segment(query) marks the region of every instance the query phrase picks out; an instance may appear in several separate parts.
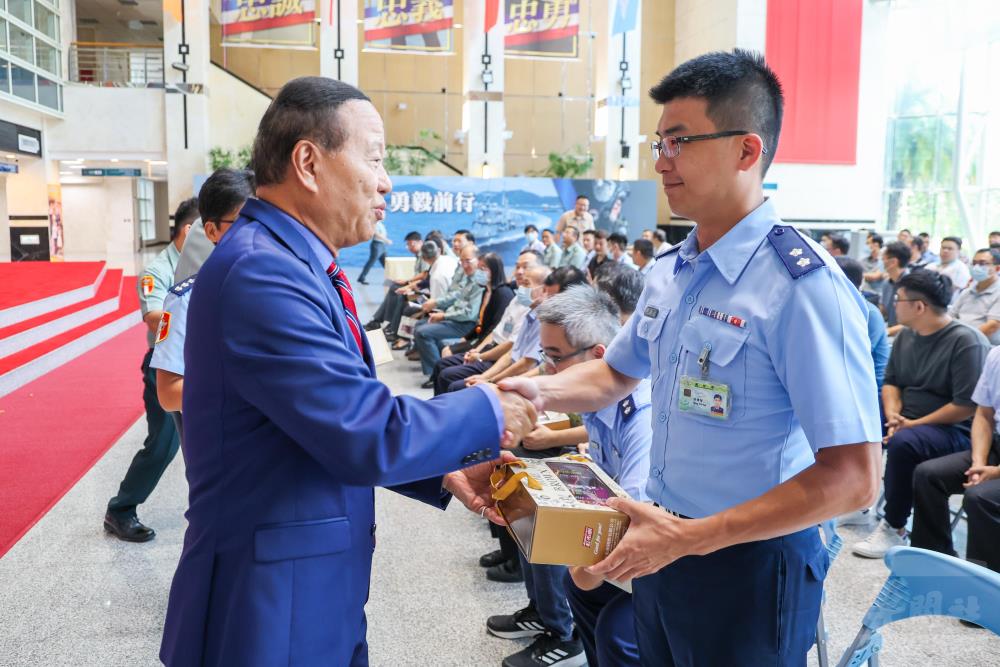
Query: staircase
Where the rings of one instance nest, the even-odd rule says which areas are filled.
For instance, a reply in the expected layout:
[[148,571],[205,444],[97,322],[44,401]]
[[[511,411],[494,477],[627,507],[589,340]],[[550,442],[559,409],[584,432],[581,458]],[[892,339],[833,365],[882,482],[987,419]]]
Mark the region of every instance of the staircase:
[[24,263],[0,264],[0,398],[98,346],[141,321],[135,277],[125,277],[120,269],[107,269],[104,262]]

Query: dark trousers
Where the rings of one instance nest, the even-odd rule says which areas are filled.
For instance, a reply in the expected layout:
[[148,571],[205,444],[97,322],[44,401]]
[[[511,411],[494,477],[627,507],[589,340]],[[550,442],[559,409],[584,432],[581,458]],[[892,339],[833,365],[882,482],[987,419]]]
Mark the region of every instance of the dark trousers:
[[440,350],[453,340],[462,338],[470,333],[475,324],[474,322],[459,322],[445,319],[439,322],[431,322],[427,321],[416,328],[414,335],[414,345],[419,352],[423,374],[429,377],[432,373],[436,364],[441,359]]
[[391,334],[397,334],[400,321],[405,309],[409,302],[405,296],[396,294],[397,287],[393,283],[379,307],[373,315],[371,319],[376,322],[386,322],[385,331]]
[[484,372],[492,366],[494,362],[490,361],[484,362],[475,362],[468,364],[463,364],[464,355],[453,355],[439,359],[430,378],[435,381],[434,394],[437,395],[458,390],[450,388],[453,384],[460,383],[459,389],[464,387],[464,382],[467,378]]
[[[963,502],[968,524],[967,559],[1000,573],[1000,480],[989,480],[967,489],[962,486],[966,479],[965,472],[971,465],[971,451],[965,451],[927,461],[918,466],[914,474],[914,512],[911,545],[951,555],[957,555],[952,542],[951,519],[948,502],[950,495],[964,494]],[[1000,464],[1000,456],[995,445],[988,458],[989,465]]]
[[369,257],[359,277],[359,282],[364,282],[369,271],[378,259],[383,267],[385,266],[386,247],[384,243],[373,240],[370,244],[370,252]]
[[567,566],[530,564],[523,556],[519,554],[526,589],[529,600],[538,613],[544,626],[561,639],[569,640],[573,633],[573,617],[566,597],[565,580],[568,574]]
[[816,527],[782,537],[732,546],[704,556],[686,556],[651,575],[633,580],[633,603],[641,664],[650,667],[737,665],[742,667],[779,665],[783,667],[806,665],[806,653],[814,643],[825,575],[830,561]]
[[144,357],[141,367],[144,387],[143,394],[148,431],[141,450],[136,453],[115,497],[111,499],[108,505],[108,511],[120,517],[135,515],[136,507],[146,501],[177,452],[179,444],[178,433],[173,420],[160,406],[157,396],[155,370],[150,368],[149,364],[153,351],[151,348]]
[[596,589],[586,591],[576,587],[568,573],[565,580],[565,589],[578,634],[584,646],[589,667],[638,667],[640,663],[635,630],[635,619],[631,595],[609,583],[604,583]]
[[914,470],[923,462],[961,451],[970,449],[970,441],[967,433],[953,426],[931,425],[920,425],[910,428],[905,428],[897,432],[887,443],[887,455],[884,478],[885,500],[884,517],[889,526],[897,529],[905,527],[913,505]]

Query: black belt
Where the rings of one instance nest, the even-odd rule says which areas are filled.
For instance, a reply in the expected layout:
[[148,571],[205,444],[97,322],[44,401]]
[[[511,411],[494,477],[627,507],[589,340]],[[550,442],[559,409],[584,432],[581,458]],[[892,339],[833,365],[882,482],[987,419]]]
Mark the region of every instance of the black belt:
[[661,509],[675,517],[688,520],[692,519],[692,517],[686,516],[664,507],[654,502],[654,506]]

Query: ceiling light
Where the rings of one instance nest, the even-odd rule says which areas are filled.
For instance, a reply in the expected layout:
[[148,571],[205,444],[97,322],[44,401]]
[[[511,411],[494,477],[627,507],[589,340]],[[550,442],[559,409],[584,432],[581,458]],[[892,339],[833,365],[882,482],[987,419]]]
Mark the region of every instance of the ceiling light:
[[119,159],[115,158],[111,158],[110,161],[112,163],[118,163],[119,161]]
[[12,154],[6,154],[5,157],[7,159],[16,159],[16,155]]

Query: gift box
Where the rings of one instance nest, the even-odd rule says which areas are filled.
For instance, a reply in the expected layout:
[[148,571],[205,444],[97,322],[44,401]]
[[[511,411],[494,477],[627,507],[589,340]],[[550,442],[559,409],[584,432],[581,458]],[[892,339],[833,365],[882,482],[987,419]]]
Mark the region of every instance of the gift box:
[[544,411],[538,414],[536,422],[539,425],[543,425],[552,430],[563,430],[571,428],[572,424],[569,416],[563,413]]
[[570,455],[556,458],[519,460],[499,465],[492,475],[493,497],[510,533],[529,563],[587,567],[601,561],[611,552],[621,539],[629,524],[629,516],[607,506],[606,501],[612,497],[629,498],[628,494],[596,464],[582,456]]

